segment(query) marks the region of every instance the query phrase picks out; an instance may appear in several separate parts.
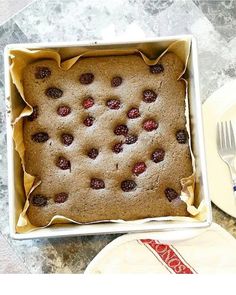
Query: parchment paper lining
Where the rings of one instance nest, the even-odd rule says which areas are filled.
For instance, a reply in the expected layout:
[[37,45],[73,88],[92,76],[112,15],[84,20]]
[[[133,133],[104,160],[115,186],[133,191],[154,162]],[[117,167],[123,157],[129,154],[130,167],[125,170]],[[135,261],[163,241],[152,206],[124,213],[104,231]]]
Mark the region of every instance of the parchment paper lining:
[[[25,163],[24,158],[25,148],[23,138],[23,118],[29,116],[32,112],[32,108],[25,99],[23,85],[22,83],[23,71],[28,64],[40,59],[52,59],[56,61],[59,67],[65,70],[65,71],[71,68],[81,57],[96,56],[118,55],[139,54],[147,65],[155,65],[163,55],[169,51],[173,52],[181,58],[185,65],[184,70],[178,78],[184,80],[187,88],[187,82],[182,77],[186,69],[191,45],[189,40],[181,40],[173,43],[157,57],[154,59],[149,59],[149,48],[145,48],[145,53],[137,49],[114,49],[84,50],[82,53],[79,47],[77,55],[64,61],[62,61],[60,57],[67,54],[67,48],[62,48],[59,50],[50,49],[32,50],[25,49],[11,50],[10,52],[11,64],[10,70],[12,79],[24,102],[25,106],[18,117],[13,119],[13,138],[15,142],[15,148],[19,155],[21,160],[22,168],[24,172],[24,188],[26,199],[24,207],[21,213],[15,230],[19,233],[23,233],[40,228],[32,225],[27,216],[27,210],[29,206],[29,202],[28,198],[30,194],[41,182],[32,175],[28,174],[25,170]],[[164,217],[149,218],[132,221],[116,220],[107,220],[92,222],[91,223],[107,222],[126,223],[134,223],[138,224],[150,221],[162,221],[166,220],[179,221],[187,221],[196,222],[200,220],[205,220],[207,208],[203,199],[197,209],[194,205],[195,168],[195,160],[191,148],[191,135],[190,137],[190,147],[193,169],[193,174],[186,178],[181,179],[182,190],[181,193],[181,198],[187,205],[187,209],[192,217],[178,217],[174,216]],[[50,226],[51,224],[66,223],[71,223],[82,224],[66,217],[55,215],[46,227]],[[187,91],[186,92],[186,127],[190,135],[190,128],[189,113]]]

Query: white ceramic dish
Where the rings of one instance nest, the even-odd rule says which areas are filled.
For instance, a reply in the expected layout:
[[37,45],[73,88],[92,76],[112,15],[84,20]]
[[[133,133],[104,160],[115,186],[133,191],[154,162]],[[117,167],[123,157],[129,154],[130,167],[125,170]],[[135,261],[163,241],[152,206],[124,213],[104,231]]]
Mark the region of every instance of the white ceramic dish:
[[235,133],[236,135],[236,81],[232,81],[221,88],[211,95],[206,101],[203,106],[204,128],[206,148],[207,164],[208,174],[209,190],[213,203],[226,213],[236,218],[236,197],[233,192],[231,179],[229,170],[226,164],[222,160],[218,154],[216,142],[216,126],[218,121],[232,120]]
[[[198,229],[192,230],[192,237],[189,231],[167,232],[147,233],[129,234],[123,235],[115,239],[103,248],[94,258],[89,264],[85,270],[84,274],[155,274],[184,274],[188,273],[199,274],[215,274],[236,273],[236,242],[235,238],[219,225],[213,223],[208,229]],[[140,240],[146,240],[150,240],[152,246],[148,246]]]
[[97,42],[57,43],[21,44],[14,44],[8,45],[5,49],[5,64],[6,98],[8,109],[10,108],[11,97],[17,91],[11,80],[9,72],[9,49],[27,48],[31,49],[72,47],[72,49],[76,47],[89,47],[99,49],[114,45],[119,46],[119,48],[132,45],[137,47],[144,43],[148,44],[152,43],[157,48],[162,50],[166,49],[169,45],[175,41],[189,38],[191,42],[191,50],[188,65],[187,72],[189,83],[189,102],[191,122],[192,138],[192,146],[196,159],[196,163],[197,181],[199,200],[204,199],[208,207],[206,220],[202,221],[195,221],[191,222],[181,221],[153,221],[141,224],[115,223],[101,223],[86,225],[78,225],[72,224],[48,227],[23,234],[16,233],[16,224],[22,207],[17,196],[18,189],[15,185],[15,179],[21,175],[14,167],[17,160],[19,163],[19,157],[15,151],[12,136],[11,119],[8,111],[7,118],[8,154],[9,204],[10,235],[15,239],[24,239],[50,237],[59,237],[81,235],[110,233],[133,232],[140,232],[189,229],[204,228],[210,225],[212,220],[211,208],[206,174],[205,155],[203,137],[201,102],[199,92],[197,49],[196,40],[190,35],[178,36],[152,39],[143,41],[110,43]]

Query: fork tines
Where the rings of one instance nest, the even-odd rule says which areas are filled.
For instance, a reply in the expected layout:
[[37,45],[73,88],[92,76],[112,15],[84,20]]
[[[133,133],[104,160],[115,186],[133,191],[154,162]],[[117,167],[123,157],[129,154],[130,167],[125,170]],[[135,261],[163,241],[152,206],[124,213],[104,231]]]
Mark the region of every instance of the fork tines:
[[227,121],[218,123],[217,124],[217,145],[219,150],[220,148],[221,152],[226,152],[228,151],[232,152],[236,152],[236,146],[234,134],[232,125],[231,121]]

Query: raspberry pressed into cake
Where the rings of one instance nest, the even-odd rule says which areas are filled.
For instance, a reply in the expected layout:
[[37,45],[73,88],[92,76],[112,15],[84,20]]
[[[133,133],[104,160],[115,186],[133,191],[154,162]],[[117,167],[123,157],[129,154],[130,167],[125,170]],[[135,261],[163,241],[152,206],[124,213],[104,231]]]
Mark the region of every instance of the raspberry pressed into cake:
[[189,136],[185,128],[185,104],[186,86],[182,80],[177,80],[183,69],[183,64],[175,54],[167,53],[159,61],[157,65],[151,66],[146,65],[141,57],[137,55],[82,58],[67,71],[61,70],[53,60],[43,60],[30,64],[25,68],[23,81],[25,98],[33,108],[33,113],[24,120],[24,134],[26,171],[41,181],[40,185],[32,192],[29,199],[30,205],[27,212],[30,222],[37,226],[45,226],[54,215],[61,215],[82,223],[115,219],[132,220],[150,217],[188,215],[185,204],[180,198],[181,187],[180,180],[191,175],[192,167],[189,146]]

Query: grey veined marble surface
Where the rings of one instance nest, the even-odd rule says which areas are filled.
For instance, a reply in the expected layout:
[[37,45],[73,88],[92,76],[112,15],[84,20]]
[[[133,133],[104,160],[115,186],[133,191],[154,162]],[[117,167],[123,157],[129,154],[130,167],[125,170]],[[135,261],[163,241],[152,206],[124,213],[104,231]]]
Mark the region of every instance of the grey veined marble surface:
[[[201,94],[202,102],[217,89],[228,81],[236,78],[236,1],[186,0],[102,0],[42,0],[36,1],[0,27],[0,64],[3,69],[3,61],[2,54],[4,46],[9,43],[25,42],[66,41],[84,40],[88,39],[107,40],[141,39],[147,37],[182,34],[189,33],[194,35],[198,39]],[[9,238],[8,217],[6,141],[3,70],[0,74],[0,170],[0,231],[27,270],[32,273],[81,273],[94,256],[107,244],[117,236],[110,235],[78,237],[63,239],[51,239],[24,241],[14,241]],[[213,215],[215,222],[221,225],[236,237],[236,220],[213,206]]]

